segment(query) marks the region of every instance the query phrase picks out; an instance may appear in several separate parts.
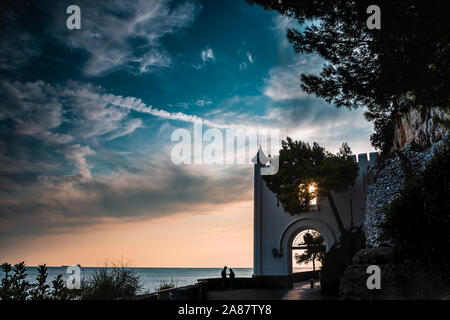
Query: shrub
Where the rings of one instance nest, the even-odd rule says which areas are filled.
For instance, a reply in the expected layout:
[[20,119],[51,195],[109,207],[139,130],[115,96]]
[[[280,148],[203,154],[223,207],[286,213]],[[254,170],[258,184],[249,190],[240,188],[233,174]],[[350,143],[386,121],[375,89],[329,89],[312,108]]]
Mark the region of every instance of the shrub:
[[159,286],[160,287],[156,288],[156,291],[168,290],[167,289],[175,288],[177,284],[172,278],[170,281],[165,280],[161,281]]
[[26,272],[25,263],[23,262],[17,264],[13,267],[9,264],[5,262],[0,266],[5,275],[1,281],[0,292],[0,300],[38,300],[49,299],[60,300],[75,299],[79,297],[79,290],[69,290],[66,286],[61,274],[52,282],[52,291],[46,281],[48,276],[47,272],[47,268],[45,264],[38,267],[38,274],[36,278],[37,283],[31,285],[26,279]]
[[38,275],[36,279],[38,284],[34,284],[33,287],[34,287],[31,291],[31,298],[34,300],[41,300],[49,298],[49,292],[50,287],[46,282],[48,274],[47,273],[47,268],[45,264],[43,265],[38,266]]
[[1,266],[2,271],[6,274],[5,275],[4,277],[1,281],[0,294],[0,299],[3,300],[8,300],[12,299],[12,291],[11,293],[12,285],[12,275],[9,274],[12,270],[11,264],[9,264],[5,262]]
[[450,143],[448,138],[442,148],[436,151],[433,159],[429,162],[424,171],[417,173],[411,172],[398,196],[390,205],[385,208],[385,221],[380,225],[382,232],[382,239],[390,242],[397,250],[404,260],[414,260],[426,265],[436,267],[443,277],[443,280],[450,281],[450,239],[449,235],[450,225],[450,161],[449,157]]
[[52,289],[51,296],[50,298],[54,300],[68,300],[79,299],[80,297],[80,290],[78,289],[68,289],[64,280],[63,282],[62,276],[60,273],[56,278],[56,279],[52,281]]
[[110,268],[106,263],[105,267],[99,269],[95,269],[90,277],[81,281],[81,299],[88,300],[115,300],[135,296],[142,287],[140,277],[126,264],[121,263],[119,264],[114,264]]
[[350,264],[354,255],[357,251],[365,246],[365,237],[363,232],[360,227],[355,227],[346,230],[342,234],[338,243],[332,246],[328,252],[326,252],[323,258],[321,273],[321,290],[324,294],[337,296],[339,293],[340,279],[344,272],[346,267]]
[[0,298],[3,300],[26,300],[28,296],[29,290],[33,287],[26,279],[27,274],[26,273],[25,263],[21,262],[17,264],[13,267],[9,264],[5,262],[1,265],[2,271],[6,274],[2,280],[2,284],[0,290]]

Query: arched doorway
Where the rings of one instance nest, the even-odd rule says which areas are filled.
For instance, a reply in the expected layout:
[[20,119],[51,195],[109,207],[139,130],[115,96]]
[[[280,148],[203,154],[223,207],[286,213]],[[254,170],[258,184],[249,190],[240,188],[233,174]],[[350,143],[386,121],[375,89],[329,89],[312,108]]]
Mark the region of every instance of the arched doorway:
[[320,270],[322,257],[326,250],[327,246],[325,238],[315,229],[308,228],[301,230],[294,236],[290,247],[291,249],[290,256],[291,254],[291,272],[296,273]]
[[280,238],[280,247],[279,252],[286,252],[283,256],[285,260],[285,264],[284,264],[286,275],[293,275],[293,264],[292,245],[294,244],[294,240],[302,231],[309,230],[313,230],[319,232],[323,237],[325,241],[327,251],[335,244],[337,238],[335,232],[326,222],[316,218],[306,217],[300,217],[287,225],[282,232]]

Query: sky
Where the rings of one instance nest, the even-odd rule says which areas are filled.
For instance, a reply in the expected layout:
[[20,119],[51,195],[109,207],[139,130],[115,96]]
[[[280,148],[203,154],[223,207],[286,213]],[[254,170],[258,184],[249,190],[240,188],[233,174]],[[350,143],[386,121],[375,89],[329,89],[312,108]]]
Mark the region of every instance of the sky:
[[[249,164],[175,164],[171,158],[173,132],[178,129],[192,130],[194,120],[202,120],[206,128],[266,128],[279,130],[282,138],[289,136],[309,142],[318,142],[334,153],[345,140],[355,153],[372,152],[369,137],[373,129],[363,116],[364,110],[339,109],[300,89],[300,73],[319,73],[323,62],[318,56],[296,54],[286,38],[287,28],[304,28],[288,18],[242,1],[152,0],[120,1],[72,1],[16,1],[1,5],[0,62],[0,260],[15,263],[24,260],[27,265],[47,264],[53,266],[75,264],[96,266],[108,261],[126,260],[135,266],[171,267],[218,267],[222,266],[251,267],[253,249],[253,167]],[[67,6],[77,4],[81,10],[81,31],[66,28]]]

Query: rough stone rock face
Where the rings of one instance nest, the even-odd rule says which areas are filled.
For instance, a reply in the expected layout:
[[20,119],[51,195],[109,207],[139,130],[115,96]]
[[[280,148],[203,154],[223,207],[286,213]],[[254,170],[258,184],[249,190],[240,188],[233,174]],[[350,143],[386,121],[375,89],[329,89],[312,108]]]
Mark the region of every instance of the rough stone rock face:
[[[449,115],[444,113],[441,109],[435,108],[426,113],[415,110],[411,111],[398,120],[395,128],[392,152],[404,155],[385,159],[380,158],[368,171],[365,180],[367,185],[365,214],[363,227],[366,235],[366,244],[368,248],[358,251],[353,258],[352,264],[347,267],[341,279],[340,294],[340,299],[364,299],[435,299],[441,285],[431,269],[419,264],[407,263],[397,258],[392,248],[388,247],[390,243],[383,243],[380,238],[381,233],[379,225],[385,218],[383,209],[396,198],[403,185],[405,178],[405,168],[404,159],[408,160],[410,169],[417,172],[423,170],[434,155],[448,137],[449,133],[446,129],[441,127],[435,119],[435,115],[441,119],[449,119]],[[368,290],[366,282],[369,276],[366,272],[368,265],[378,265],[381,270],[381,290]],[[414,151],[413,142],[420,146],[429,146],[426,150],[419,152]]]
[[[364,224],[364,228],[366,236],[366,243],[368,247],[377,247],[389,244],[383,243],[379,240],[380,232],[378,225],[384,220],[384,215],[383,208],[391,202],[398,194],[404,182],[405,175],[400,158],[398,156],[377,163],[369,169],[367,176],[368,183],[371,184],[367,187],[366,196],[366,202]],[[409,161],[411,165],[412,170],[423,170],[428,162],[432,159],[436,149],[442,145],[443,141],[442,139],[423,152],[414,152],[409,145],[401,151]],[[449,133],[447,132],[440,138],[447,138]]]
[[392,151],[397,151],[402,150],[408,146],[413,141],[420,145],[430,145],[440,140],[446,131],[435,119],[436,116],[440,119],[449,119],[450,115],[438,107],[430,109],[426,112],[414,109],[411,110],[400,118],[397,122],[394,130],[393,149]]
[[[401,299],[434,299],[439,298],[439,281],[435,276],[433,272],[427,269],[423,265],[408,263],[399,263],[395,259],[394,252],[389,248],[371,248],[358,251],[352,261],[352,264],[347,267],[341,280],[340,293],[340,299],[361,300],[378,300]],[[373,264],[380,266],[381,289],[377,289],[369,290],[366,283],[370,275],[366,271],[368,266]]]

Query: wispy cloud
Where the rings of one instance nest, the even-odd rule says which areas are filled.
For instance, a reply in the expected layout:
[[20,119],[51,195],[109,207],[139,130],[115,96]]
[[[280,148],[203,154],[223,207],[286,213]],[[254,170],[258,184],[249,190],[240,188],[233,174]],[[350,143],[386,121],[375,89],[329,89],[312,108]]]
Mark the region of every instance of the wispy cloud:
[[[101,223],[106,219],[150,219],[177,214],[198,214],[205,211],[209,213],[216,204],[247,201],[251,198],[251,177],[242,173],[246,168],[229,170],[227,174],[215,175],[207,168],[180,167],[172,165],[163,152],[168,145],[152,145],[153,153],[149,158],[139,154],[130,154],[122,164],[118,152],[114,157],[115,166],[112,171],[95,170],[105,156],[103,143],[131,134],[144,125],[142,118],[135,118],[132,113],[149,114],[158,118],[191,122],[200,118],[181,113],[174,113],[154,108],[133,97],[123,97],[104,92],[100,87],[72,82],[63,85],[52,85],[42,81],[32,82],[3,82],[0,93],[3,103],[0,118],[12,125],[3,128],[0,143],[0,242],[18,236],[30,236],[71,231],[88,226]],[[21,142],[17,146],[7,145],[3,142],[6,138]],[[50,139],[51,134],[63,136],[62,132],[71,139]],[[24,130],[18,125],[25,122],[30,130]],[[224,199],[223,192],[232,194]]]
[[107,138],[109,140],[113,140],[117,138],[125,136],[132,133],[137,129],[143,127],[142,120],[140,119],[131,119],[126,123],[124,128],[121,128]]
[[90,170],[92,167],[92,165],[89,165],[86,160],[86,156],[94,155],[97,153],[88,146],[81,146],[78,144],[67,146],[63,147],[63,152],[66,158],[74,163],[78,170],[81,181],[86,181],[92,178]]
[[204,64],[205,63],[209,61],[215,62],[216,59],[213,51],[211,48],[207,47],[208,48],[203,49],[200,54],[201,58]]
[[[126,66],[141,73],[151,71],[159,67],[166,67],[170,65],[171,59],[167,51],[163,48],[160,40],[165,36],[169,35],[189,26],[194,20],[200,10],[200,5],[188,1],[174,6],[170,0],[138,0],[131,2],[116,0],[109,2],[107,6],[100,2],[87,0],[76,3],[82,8],[83,23],[81,32],[68,32],[59,27],[51,26],[51,32],[65,44],[72,48],[82,48],[91,54],[84,68],[84,74],[91,76],[97,76],[114,69]],[[54,11],[58,18],[54,21],[60,21],[63,17],[58,15],[65,13],[65,10]]]
[[253,58],[250,52],[246,52],[248,53],[246,54],[249,61],[249,62],[253,64],[254,63]]
[[210,105],[213,103],[209,98],[201,98],[203,99],[199,99],[195,102],[195,106],[196,105],[200,107],[202,107]]
[[172,60],[170,56],[166,53],[161,52],[151,48],[150,52],[141,58],[136,59],[136,62],[139,62],[139,69],[140,73],[144,73],[152,71],[154,68],[161,67],[169,67],[171,64]]
[[216,60],[216,58],[213,49],[212,49],[208,46],[201,50],[200,54],[200,58],[201,62],[192,64],[192,67],[195,69],[199,70],[204,68],[208,62],[210,62],[214,63]]
[[[245,54],[245,61],[241,61],[239,64],[239,69],[240,71],[244,71],[248,69],[249,65],[253,64],[254,62],[253,57],[250,51],[247,51]],[[242,60],[242,53],[245,48],[247,45],[245,41],[244,41],[241,43],[241,47],[238,49],[237,54]]]
[[269,70],[269,76],[263,80],[265,81],[264,95],[265,95],[275,101],[289,100],[293,99],[304,98],[309,95],[300,88],[300,75],[303,73],[315,73],[320,71],[321,62],[320,58],[313,56],[299,56],[295,58],[294,62],[285,66],[278,66]]

